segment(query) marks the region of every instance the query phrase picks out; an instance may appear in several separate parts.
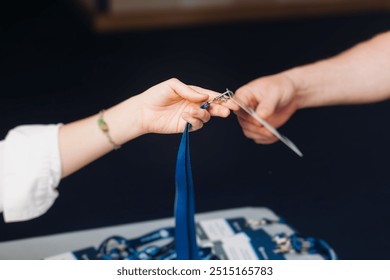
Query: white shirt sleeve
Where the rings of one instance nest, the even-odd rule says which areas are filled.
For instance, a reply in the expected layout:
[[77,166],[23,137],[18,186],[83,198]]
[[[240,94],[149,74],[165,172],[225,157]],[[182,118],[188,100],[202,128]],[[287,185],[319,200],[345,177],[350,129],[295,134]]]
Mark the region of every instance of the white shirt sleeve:
[[12,222],[23,221],[35,218],[43,214],[51,207],[58,195],[57,188],[61,178],[61,164],[58,141],[58,135],[59,125],[27,125],[19,126],[9,131],[5,139],[0,142],[0,209],[6,222]]

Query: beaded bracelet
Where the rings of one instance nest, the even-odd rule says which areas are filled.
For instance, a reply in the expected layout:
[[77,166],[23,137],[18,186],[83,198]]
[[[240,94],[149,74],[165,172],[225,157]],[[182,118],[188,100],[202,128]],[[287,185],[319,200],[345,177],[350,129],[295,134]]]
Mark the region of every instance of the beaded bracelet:
[[121,145],[116,144],[113,140],[110,134],[109,133],[109,128],[103,117],[105,110],[101,110],[99,113],[98,124],[99,127],[103,133],[104,134],[105,134],[108,139],[109,142],[113,145],[113,149],[116,150],[122,147],[121,146]]

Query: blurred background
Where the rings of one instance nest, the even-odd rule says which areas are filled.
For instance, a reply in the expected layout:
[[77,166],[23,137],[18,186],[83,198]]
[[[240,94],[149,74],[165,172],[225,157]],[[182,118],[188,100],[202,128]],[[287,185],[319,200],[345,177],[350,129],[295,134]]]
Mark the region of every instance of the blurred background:
[[[49,1],[18,1],[2,6],[0,40],[0,139],[4,138],[8,130],[20,124],[66,123],[94,114],[171,77],[176,77],[184,82],[223,92],[226,87],[233,90],[258,77],[332,56],[376,34],[390,29],[390,1],[330,0],[313,1],[297,0],[172,0],[168,1],[146,0],[88,0],[70,1],[53,0]],[[300,110],[281,130],[306,154],[301,159],[280,143],[264,146],[255,144],[243,135],[234,114],[227,119],[213,119],[201,130],[191,134],[191,156],[196,195],[196,211],[201,212],[247,206],[268,207],[284,218],[302,234],[325,239],[343,259],[390,259],[390,202],[389,141],[390,101],[377,104]],[[28,222],[7,224],[0,222],[0,241],[4,241],[148,220],[173,216],[175,160],[181,135],[144,135],[62,181],[59,187],[60,196],[47,214]]]

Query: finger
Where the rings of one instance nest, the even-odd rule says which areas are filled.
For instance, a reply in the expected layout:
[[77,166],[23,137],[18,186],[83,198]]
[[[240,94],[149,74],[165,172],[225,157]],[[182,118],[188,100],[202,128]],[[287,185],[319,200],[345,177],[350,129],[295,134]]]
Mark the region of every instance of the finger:
[[239,120],[241,120],[240,119],[260,128],[264,126],[259,122],[259,121],[255,119],[244,111],[240,112],[235,112]]
[[268,144],[272,143],[271,140],[268,139],[260,136],[250,131],[244,130],[243,129],[243,134],[248,138],[252,140],[256,143],[261,144]]
[[253,139],[253,141],[257,144],[261,144],[266,145],[275,144],[273,143],[277,142],[277,140],[273,141],[275,140],[263,139]]
[[270,117],[275,111],[279,103],[280,97],[280,95],[276,92],[269,91],[266,95],[260,94],[260,100],[259,104],[256,109],[256,112],[261,118],[266,119]]
[[256,108],[256,107],[258,104],[257,95],[259,94],[252,90],[252,86],[246,85],[244,85],[244,86],[238,89],[235,94],[245,106],[252,108]]
[[167,81],[168,84],[175,92],[177,94],[183,98],[191,102],[199,103],[202,102],[207,101],[209,98],[208,94],[203,93],[195,90],[191,87],[183,83],[177,79],[173,78]]
[[225,102],[221,104],[226,107],[235,112],[242,110],[241,107],[234,102],[229,99],[230,100],[228,100]]
[[204,123],[199,119],[193,117],[188,113],[186,112],[182,114],[182,118],[187,122],[191,124],[190,132],[191,131],[195,131],[203,127]]
[[[229,108],[225,107],[223,103],[222,105],[216,104],[211,104],[207,111],[213,116],[216,116],[225,118],[229,116],[230,115],[230,111]],[[206,111],[205,109],[204,111]]]
[[245,121],[246,120],[239,119],[239,122],[243,130],[246,131],[251,132],[251,135],[257,135],[256,139],[258,137],[259,137],[263,139],[266,139],[270,141],[276,142],[278,139],[275,135],[264,127],[259,127],[250,123]]
[[196,105],[194,103],[194,105],[186,109],[185,112],[186,113],[191,117],[198,119],[199,119],[204,123],[208,122],[209,121],[211,117],[210,112],[209,112],[206,110],[200,108]]
[[[234,96],[239,100],[241,104],[249,108],[255,109],[258,105],[257,94],[253,90],[251,86],[247,85],[245,85],[237,90]],[[248,119],[252,119],[253,123],[254,122],[256,121],[240,106],[236,106],[239,107],[235,110],[233,110],[235,114],[244,117],[245,115]]]
[[277,140],[270,139],[262,137],[257,134],[247,130],[243,130],[244,135],[248,138],[254,141],[255,143],[260,144],[271,144],[276,142]]
[[210,100],[211,99],[212,99],[220,94],[221,93],[212,90],[203,88],[198,86],[190,85],[189,87],[196,91],[205,95],[208,95]]

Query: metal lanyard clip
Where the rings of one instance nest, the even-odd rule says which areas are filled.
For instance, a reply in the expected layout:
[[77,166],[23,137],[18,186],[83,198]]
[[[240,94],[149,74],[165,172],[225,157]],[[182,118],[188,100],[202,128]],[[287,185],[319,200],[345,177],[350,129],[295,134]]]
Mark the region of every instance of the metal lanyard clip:
[[219,101],[221,101],[225,102],[233,97],[234,93],[228,89],[226,89],[226,91],[220,94],[211,100],[203,103],[201,106],[202,109],[207,109],[211,104],[212,103]]

